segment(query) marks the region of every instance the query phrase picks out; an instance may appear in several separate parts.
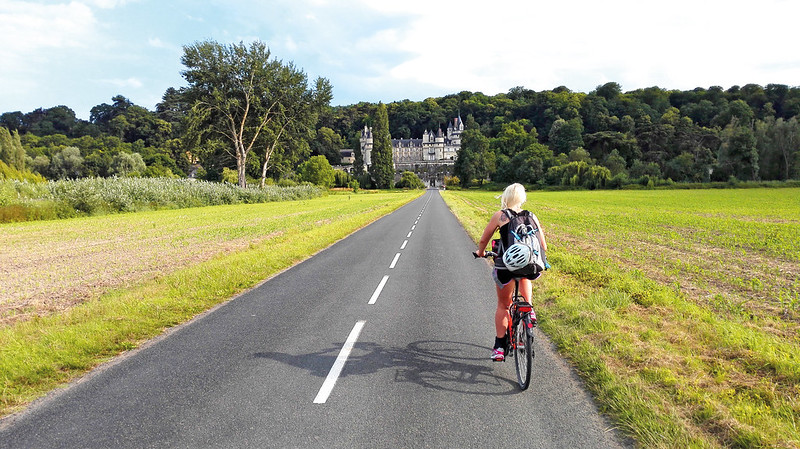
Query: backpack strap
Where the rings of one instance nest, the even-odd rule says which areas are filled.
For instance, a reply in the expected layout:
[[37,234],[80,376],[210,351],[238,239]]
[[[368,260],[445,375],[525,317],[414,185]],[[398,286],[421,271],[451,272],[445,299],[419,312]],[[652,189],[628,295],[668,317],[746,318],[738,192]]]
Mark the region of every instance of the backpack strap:
[[527,210],[522,210],[518,213],[510,209],[504,209],[503,211],[506,216],[510,220],[518,216],[528,216],[533,215]]

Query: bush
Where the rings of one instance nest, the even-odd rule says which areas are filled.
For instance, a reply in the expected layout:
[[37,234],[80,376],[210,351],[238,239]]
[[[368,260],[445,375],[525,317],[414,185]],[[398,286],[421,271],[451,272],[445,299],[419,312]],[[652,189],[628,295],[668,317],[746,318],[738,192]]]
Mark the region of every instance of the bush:
[[456,176],[445,176],[444,181],[445,186],[446,188],[450,188],[459,187],[461,183],[460,179]]
[[39,174],[24,170],[19,170],[6,164],[2,161],[0,161],[0,180],[5,180],[3,179],[25,181],[34,183],[41,182],[46,182],[45,178]]
[[224,167],[222,171],[222,182],[234,185],[238,185],[238,171],[234,170],[227,167]]
[[0,181],[0,221],[13,221],[64,218],[89,215],[157,209],[172,209],[213,205],[268,202],[303,199],[320,196],[322,192],[318,187],[307,185],[289,187],[241,188],[235,185],[183,179],[145,178],[84,178],[77,180],[64,180],[38,184],[16,181]]
[[307,182],[327,188],[331,188],[334,184],[335,178],[334,170],[325,156],[320,155],[313,156],[301,164],[298,168],[298,173],[301,180]]
[[334,187],[348,187],[351,182],[354,178],[346,172],[342,170],[334,170]]
[[415,189],[424,189],[425,185],[423,181],[414,173],[410,171],[404,171],[401,175],[401,180],[394,186],[398,188]]

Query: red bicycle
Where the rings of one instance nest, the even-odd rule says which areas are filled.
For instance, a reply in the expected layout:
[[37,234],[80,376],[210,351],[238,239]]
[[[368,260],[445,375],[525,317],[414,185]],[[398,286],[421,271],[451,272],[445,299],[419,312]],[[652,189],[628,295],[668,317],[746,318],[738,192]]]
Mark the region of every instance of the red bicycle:
[[[514,358],[518,383],[522,391],[526,390],[530,384],[532,363],[535,356],[534,343],[534,333],[533,329],[537,324],[536,316],[531,304],[519,293],[519,278],[514,278],[515,286],[513,297],[508,310],[509,316],[507,333],[508,337],[505,353]],[[490,251],[485,253],[484,257],[494,257],[498,254]],[[478,257],[476,253],[472,253],[474,257]]]

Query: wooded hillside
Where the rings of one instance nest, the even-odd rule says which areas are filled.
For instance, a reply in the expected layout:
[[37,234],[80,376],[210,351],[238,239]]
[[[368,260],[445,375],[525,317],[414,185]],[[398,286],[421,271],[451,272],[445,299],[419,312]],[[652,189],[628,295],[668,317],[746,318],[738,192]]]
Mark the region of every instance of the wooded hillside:
[[[740,180],[783,180],[800,178],[800,88],[777,84],[700,88],[684,91],[655,87],[624,92],[618,83],[609,82],[588,93],[574,92],[564,86],[539,92],[519,87],[493,97],[471,91],[418,101],[403,100],[387,104],[391,138],[419,138],[425,130],[445,128],[451,119],[461,115],[473,137],[463,146],[455,171],[465,184],[475,180],[516,181],[534,184],[615,187],[634,182],[646,184],[670,179],[675,182],[698,182]],[[184,89],[169,88],[153,112],[120,95],[91,109],[89,121],[78,119],[74,111],[65,105],[23,113],[19,111],[0,114],[0,159],[14,169],[25,169],[52,179],[97,176],[163,176],[184,177],[196,170],[199,178],[221,181],[225,169],[236,169],[235,155],[222,139],[200,141],[188,131],[192,103]],[[358,149],[358,135],[364,125],[372,125],[378,104],[361,103],[347,106],[322,107],[310,132],[287,133],[272,154],[266,175],[275,180],[293,178],[300,164],[314,155],[323,155],[333,164],[339,164],[339,149]],[[255,151],[247,157],[246,175],[254,179],[261,177],[265,156]]]

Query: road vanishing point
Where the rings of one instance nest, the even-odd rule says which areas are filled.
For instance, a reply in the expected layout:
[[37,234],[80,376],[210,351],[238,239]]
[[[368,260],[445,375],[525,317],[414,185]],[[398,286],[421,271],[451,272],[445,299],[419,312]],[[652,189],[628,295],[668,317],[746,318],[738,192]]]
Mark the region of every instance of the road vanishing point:
[[494,364],[489,358],[494,336],[495,291],[487,262],[471,257],[475,246],[446,205],[437,190],[429,190],[419,198],[221,306],[106,365],[0,422],[0,448],[476,448],[499,447],[563,448],[606,448],[633,447],[599,412],[573,371],[538,329],[531,387],[520,392],[512,360]]

